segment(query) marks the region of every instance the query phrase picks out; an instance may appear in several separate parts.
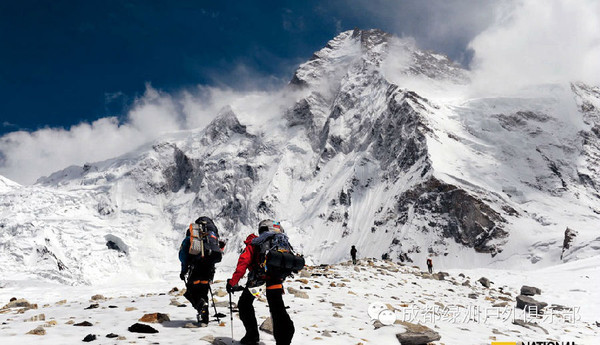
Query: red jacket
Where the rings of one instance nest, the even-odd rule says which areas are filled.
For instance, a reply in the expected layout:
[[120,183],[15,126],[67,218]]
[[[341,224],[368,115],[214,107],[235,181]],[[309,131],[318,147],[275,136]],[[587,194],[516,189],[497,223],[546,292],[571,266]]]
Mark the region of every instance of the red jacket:
[[254,247],[251,243],[253,239],[257,237],[255,234],[250,234],[244,242],[247,245],[244,251],[239,257],[236,269],[229,283],[233,286],[237,285],[239,281],[244,275],[247,269],[252,271],[252,262],[254,258]]

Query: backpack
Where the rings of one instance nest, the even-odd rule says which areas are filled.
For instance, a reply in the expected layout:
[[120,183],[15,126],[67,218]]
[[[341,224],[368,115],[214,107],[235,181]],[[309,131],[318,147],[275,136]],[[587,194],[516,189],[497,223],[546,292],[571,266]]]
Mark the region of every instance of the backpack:
[[290,243],[286,234],[270,231],[262,234],[251,242],[257,248],[257,266],[253,275],[259,280],[275,280],[282,281],[289,276],[300,271],[305,266],[305,261],[303,257],[295,253]]
[[190,234],[190,243],[189,254],[195,256],[194,261],[200,261],[214,263],[220,262],[222,258],[222,252],[219,246],[219,237],[218,230],[213,221],[207,217],[200,217],[194,223],[190,224],[189,230]]

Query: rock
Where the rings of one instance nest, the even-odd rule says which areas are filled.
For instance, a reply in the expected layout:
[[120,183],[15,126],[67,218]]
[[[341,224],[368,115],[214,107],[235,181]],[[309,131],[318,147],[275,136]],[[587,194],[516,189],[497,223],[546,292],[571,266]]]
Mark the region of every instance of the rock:
[[465,275],[463,273],[459,273],[459,277],[465,278]]
[[329,331],[325,330],[322,332],[322,335],[325,337],[332,337],[331,333]]
[[167,314],[157,313],[149,313],[151,314],[146,314],[141,317],[138,321],[149,323],[160,323],[171,320]]
[[292,287],[288,287],[288,293],[292,294],[296,297],[299,298],[308,299],[309,297],[307,293],[293,288]]
[[124,336],[121,336],[117,337],[117,340],[126,340],[126,337]]
[[355,266],[354,269],[356,272],[360,272],[361,271],[360,268]]
[[150,334],[154,333],[158,333],[159,331],[148,325],[137,323],[136,323],[131,326],[127,329],[131,332],[138,333],[150,333]]
[[481,285],[487,288],[491,287],[490,286],[490,280],[488,278],[482,277],[477,281],[481,283]]
[[578,234],[578,232],[567,227],[565,231],[563,243],[563,248],[561,254],[561,260],[562,260],[565,253],[571,246],[571,244],[575,238]]
[[25,322],[45,321],[45,314],[41,314],[33,316],[30,318],[25,320]]
[[269,317],[260,325],[259,329],[269,334],[273,334],[273,326],[271,317]]
[[102,295],[100,294],[95,294],[97,295],[93,295],[91,298],[92,301],[103,300],[107,299]]
[[198,328],[200,327],[196,324],[192,323],[187,323],[182,327],[185,328]]
[[81,341],[85,342],[89,342],[93,341],[97,339],[96,335],[92,334],[89,334]]
[[41,326],[39,326],[34,329],[27,332],[27,334],[38,335],[45,335],[46,333],[45,329]]
[[22,299],[15,299],[11,298],[10,302],[1,308],[2,309],[15,308],[26,308],[27,310],[32,309],[37,309],[37,304],[32,304],[27,301],[28,300]]
[[336,312],[334,312],[333,317],[340,318],[344,317],[340,314]]
[[445,280],[445,276],[449,275],[448,274],[444,272],[436,272],[438,273],[431,274],[431,279],[440,280]]
[[523,295],[528,296],[532,296],[537,294],[541,294],[541,289],[540,289],[536,287],[525,286],[525,285],[521,287],[520,294]]
[[469,295],[468,293],[468,297],[472,299],[476,299],[478,298],[478,294],[474,293],[470,293]]
[[385,326],[381,321],[377,320],[375,320],[373,324],[375,330],[376,330],[382,327],[386,327]]
[[64,324],[69,324],[70,325],[74,324],[74,321],[73,320],[69,320]]
[[541,330],[546,334],[549,334],[547,330],[535,323],[527,322],[518,319],[513,321],[513,324],[530,329],[535,331],[535,328],[537,328]]
[[91,305],[86,308],[84,308],[84,310],[93,309],[99,308],[99,304],[95,303],[96,304],[89,304]]
[[430,342],[436,341],[441,339],[441,337],[438,333],[427,327],[422,325],[417,324],[413,324],[408,322],[398,320],[394,323],[400,324],[406,328],[406,332],[402,333],[396,334],[396,338],[397,338],[401,345],[424,345]]
[[172,298],[170,304],[170,305],[179,306],[183,304],[177,300],[179,299],[176,298]]
[[311,277],[310,271],[309,273],[305,268],[304,270],[300,271],[300,277],[302,278],[306,278]]
[[63,300],[61,300],[55,303],[57,305],[63,305],[67,303],[67,300],[65,299]]
[[109,305],[108,308],[112,309],[117,308],[119,307],[114,305]]
[[126,310],[124,311],[133,311],[138,309],[134,307],[128,307],[124,309]]
[[56,326],[59,323],[55,320],[51,320],[47,322],[43,325],[43,326],[47,328],[48,327]]
[[517,304],[517,308],[527,311],[533,310],[535,307],[537,311],[537,313],[541,313],[543,308],[547,306],[548,304],[544,302],[540,302],[532,298],[527,296],[520,295],[516,297]]
[[228,294],[225,290],[221,289],[219,289],[215,291],[215,295],[218,297],[224,297],[228,295]]
[[110,333],[105,336],[108,338],[117,338],[118,336],[119,335],[112,333]]
[[471,281],[467,280],[460,285],[464,286],[470,286],[470,282]]
[[346,304],[342,303],[331,302],[332,306],[335,308],[341,309],[341,307],[346,306],[344,305]]
[[215,339],[214,336],[210,335],[207,335],[199,339],[205,341],[209,343],[213,343]]
[[93,326],[93,324],[87,321],[82,321],[84,322],[77,323],[72,325],[77,326],[84,326],[86,327]]
[[495,308],[502,307],[506,307],[508,304],[508,302],[504,301],[505,302],[496,303],[491,306]]

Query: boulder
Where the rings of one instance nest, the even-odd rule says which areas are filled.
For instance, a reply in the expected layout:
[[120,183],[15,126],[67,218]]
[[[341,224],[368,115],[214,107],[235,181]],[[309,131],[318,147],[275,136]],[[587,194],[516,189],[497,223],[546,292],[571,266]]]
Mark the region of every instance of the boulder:
[[137,323],[134,324],[128,328],[129,331],[135,333],[147,333],[151,334],[154,333],[158,333],[159,331],[148,325]]
[[149,313],[151,314],[146,314],[141,317],[138,321],[149,323],[160,323],[171,320],[167,314],[157,313]]
[[536,287],[525,286],[525,285],[521,287],[520,294],[523,295],[528,296],[532,296],[537,294],[541,294],[541,289],[540,289]]
[[544,302],[540,302],[530,297],[522,295],[520,295],[516,297],[517,304],[517,308],[522,309],[526,311],[529,311],[533,309],[537,310],[537,313],[541,313],[543,308],[547,306],[548,304]]
[[481,285],[487,288],[491,287],[490,286],[490,282],[491,283],[489,279],[484,277],[482,277],[477,281],[481,283]]
[[83,321],[83,322],[72,324],[75,326],[82,326],[86,327],[93,326],[93,324],[87,321]]
[[94,309],[99,308],[99,304],[97,303],[93,303],[95,304],[89,304],[91,305],[86,308],[83,309],[85,310]]
[[425,345],[431,342],[436,341],[441,339],[441,337],[438,333],[427,327],[419,324],[415,324],[403,321],[398,320],[395,324],[400,324],[406,328],[406,332],[402,333],[396,334],[396,338],[397,338],[401,345]]
[[269,317],[260,325],[259,329],[269,334],[273,334],[273,325],[271,317]]
[[293,288],[292,287],[288,287],[288,293],[289,293],[293,295],[297,298],[299,298],[308,299],[309,297],[307,293]]
[[37,309],[37,304],[32,304],[27,301],[28,300],[22,299],[17,299],[11,298],[10,302],[0,309],[16,308]]
[[41,326],[39,326],[34,329],[27,332],[27,334],[40,335],[45,335],[46,333],[45,329]]
[[92,301],[104,300],[106,299],[103,295],[99,294],[95,294],[97,295],[93,295],[91,298]]
[[117,338],[118,336],[119,335],[112,333],[110,333],[105,336],[108,338]]
[[89,342],[93,341],[97,339],[96,335],[92,334],[89,334],[81,341],[85,342]]
[[24,320],[27,322],[44,321],[45,321],[45,314],[41,314],[33,316],[31,318]]

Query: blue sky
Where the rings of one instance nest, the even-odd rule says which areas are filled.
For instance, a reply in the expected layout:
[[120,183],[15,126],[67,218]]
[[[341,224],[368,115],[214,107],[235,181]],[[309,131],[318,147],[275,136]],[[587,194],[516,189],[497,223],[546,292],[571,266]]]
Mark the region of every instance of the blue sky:
[[88,122],[107,116],[122,116],[143,92],[147,82],[157,89],[172,92],[201,84],[238,89],[273,88],[285,83],[291,78],[294,69],[339,32],[355,28],[379,28],[398,35],[413,36],[422,47],[439,51],[466,65],[469,55],[465,55],[467,43],[491,22],[493,15],[492,6],[471,6],[469,1],[245,1],[35,1],[21,0],[0,2],[0,39],[2,50],[0,57],[0,134],[18,130],[34,131],[46,127],[68,127],[84,121]]

